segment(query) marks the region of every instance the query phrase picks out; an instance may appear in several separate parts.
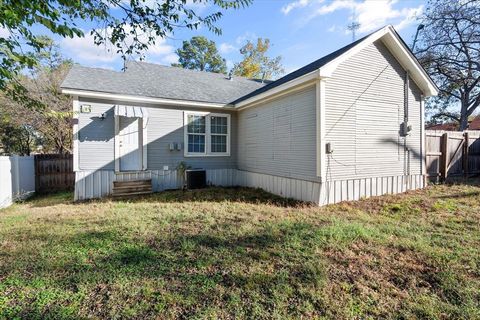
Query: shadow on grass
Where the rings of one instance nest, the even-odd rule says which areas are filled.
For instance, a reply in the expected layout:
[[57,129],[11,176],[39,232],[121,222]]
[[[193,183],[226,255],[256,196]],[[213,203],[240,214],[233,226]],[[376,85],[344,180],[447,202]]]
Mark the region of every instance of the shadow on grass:
[[476,186],[480,186],[480,176],[476,174],[476,176],[467,177],[459,176],[450,176],[445,183],[448,185],[463,185]]
[[32,207],[47,207],[65,204],[74,204],[74,198],[72,192],[56,192],[49,194],[40,194],[36,193],[31,197],[23,201],[22,203],[26,203]]
[[154,193],[148,196],[114,199],[116,198],[109,198],[113,201],[144,202],[174,203],[193,202],[222,202],[226,201],[235,202],[239,202],[255,204],[267,204],[282,207],[292,207],[296,208],[311,205],[307,203],[290,198],[286,198],[272,194],[259,188],[237,187],[208,187],[210,188],[187,190],[171,190]]
[[[451,177],[445,184],[448,186],[463,186],[480,187],[480,178],[476,177],[465,178],[461,177]],[[454,199],[471,197],[475,197],[480,195],[480,190],[473,190],[471,191],[467,191],[454,194],[450,193],[444,195],[434,196],[431,198],[440,199]]]
[[[78,202],[78,204],[101,203],[110,201],[117,202],[142,203],[173,203],[196,202],[238,202],[254,204],[266,204],[281,207],[287,207],[298,208],[312,205],[312,204],[294,199],[281,197],[267,192],[258,188],[236,187],[209,187],[209,188],[190,190],[169,190],[155,193],[145,196],[137,196],[118,198],[107,197],[102,199],[94,199]],[[62,193],[35,195],[24,202],[33,207],[46,207],[64,204],[76,204],[73,201],[73,194],[70,192],[60,192]]]
[[480,191],[471,191],[469,192],[465,192],[454,194],[442,195],[436,196],[432,196],[432,198],[437,199],[454,199],[471,197],[475,197],[480,195]]
[[[64,306],[74,300],[75,292],[83,291],[75,313],[88,317],[126,317],[122,312],[130,304],[141,303],[145,309],[138,311],[138,316],[149,316],[160,305],[170,305],[182,310],[181,318],[194,317],[203,306],[214,305],[223,299],[237,299],[226,293],[241,290],[243,299],[251,300],[252,305],[244,304],[244,311],[253,317],[256,309],[270,310],[276,293],[293,299],[301,288],[320,288],[327,280],[326,264],[316,255],[314,246],[309,244],[316,227],[303,223],[293,223],[269,228],[263,228],[249,236],[217,235],[206,232],[188,235],[179,230],[173,233],[163,233],[152,238],[140,240],[114,232],[84,232],[61,238],[52,235],[47,240],[53,248],[65,248],[55,253],[60,259],[49,259],[45,252],[35,254],[18,252],[16,264],[4,265],[2,272],[7,280],[5,286],[12,285],[12,292],[24,289],[14,286],[23,284],[32,289],[23,297],[17,297],[16,306],[18,312],[10,316],[28,315],[32,317],[46,318],[59,317],[59,310],[56,306]],[[64,292],[66,296],[58,297],[52,304],[42,309],[36,301],[42,294],[29,284],[40,280],[48,286],[38,289],[45,290],[54,287],[55,293]],[[303,242],[305,246],[301,253],[290,244]],[[157,295],[141,289],[146,282]],[[127,286],[128,290],[121,290],[122,286]]]

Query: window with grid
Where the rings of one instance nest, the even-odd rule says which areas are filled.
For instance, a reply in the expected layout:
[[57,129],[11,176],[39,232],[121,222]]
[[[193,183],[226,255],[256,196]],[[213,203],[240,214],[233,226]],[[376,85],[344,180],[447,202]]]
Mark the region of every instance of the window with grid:
[[187,118],[187,147],[188,153],[205,153],[206,137],[206,116],[191,114],[189,114]]
[[210,116],[210,134],[211,153],[227,153],[228,124],[228,120],[227,116]]
[[185,112],[184,116],[185,132],[185,156],[230,156],[230,114],[223,114],[200,112]]

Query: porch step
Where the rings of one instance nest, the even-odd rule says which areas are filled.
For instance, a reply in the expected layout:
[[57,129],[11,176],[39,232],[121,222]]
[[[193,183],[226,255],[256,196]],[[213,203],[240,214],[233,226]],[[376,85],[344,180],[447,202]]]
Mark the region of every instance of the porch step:
[[144,191],[140,192],[136,192],[122,193],[118,193],[111,195],[115,198],[125,198],[137,196],[143,195],[147,195],[152,194],[152,191]]
[[114,188],[116,187],[127,186],[131,186],[150,185],[151,187],[152,179],[141,179],[143,180],[138,180],[120,181],[115,181],[113,182]]
[[114,181],[113,187],[113,191],[112,195],[115,197],[124,197],[141,195],[152,194],[152,179],[146,179],[144,180],[119,181]]

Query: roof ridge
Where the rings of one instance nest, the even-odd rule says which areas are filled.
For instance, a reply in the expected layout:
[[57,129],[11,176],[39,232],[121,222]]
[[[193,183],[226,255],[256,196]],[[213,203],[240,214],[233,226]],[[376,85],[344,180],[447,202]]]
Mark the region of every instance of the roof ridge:
[[88,66],[81,65],[80,63],[75,63],[71,66],[73,67],[87,69],[91,69],[105,71],[113,72],[119,74],[125,73],[123,71],[119,70],[112,69],[108,68],[93,66],[92,67]]
[[[226,74],[202,70],[199,70],[183,68],[179,66],[172,66],[164,65],[157,63],[149,62],[145,61],[131,60],[126,63],[129,64],[147,64],[155,66],[165,68],[172,69],[174,68],[186,73],[191,72],[205,74],[221,77],[226,77],[224,78],[228,79],[228,74]],[[262,79],[247,78],[247,77],[232,75],[232,78],[234,78],[256,82],[262,81],[260,80]],[[127,65],[127,69],[128,71],[128,67]]]

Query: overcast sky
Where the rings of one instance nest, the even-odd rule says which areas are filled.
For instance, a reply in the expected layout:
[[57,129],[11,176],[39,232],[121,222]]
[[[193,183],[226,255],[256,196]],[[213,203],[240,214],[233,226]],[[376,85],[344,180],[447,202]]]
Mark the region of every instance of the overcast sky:
[[[354,15],[361,26],[356,34],[358,38],[388,24],[392,24],[407,43],[411,44],[418,22],[416,18],[424,9],[427,1],[417,0],[261,0],[255,0],[253,4],[245,9],[227,11],[217,25],[224,31],[219,37],[204,28],[194,31],[182,29],[167,39],[159,39],[156,45],[146,53],[146,61],[167,65],[177,61],[175,49],[181,45],[183,40],[187,40],[196,35],[203,35],[216,42],[221,53],[227,60],[229,68],[240,59],[239,49],[248,39],[252,40],[258,37],[269,38],[272,44],[270,56],[282,55],[283,65],[288,73],[329,53],[351,42],[353,36],[346,30]],[[122,62],[120,57],[107,51],[104,47],[94,46],[92,37],[87,34],[85,38],[58,39],[64,55],[85,66],[93,66],[120,70]],[[197,12],[206,14],[215,8],[198,5],[192,5]],[[96,26],[81,22],[80,27],[86,31]]]

